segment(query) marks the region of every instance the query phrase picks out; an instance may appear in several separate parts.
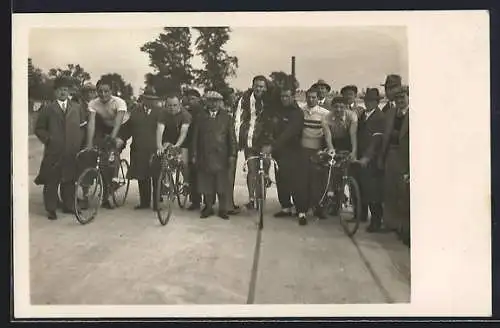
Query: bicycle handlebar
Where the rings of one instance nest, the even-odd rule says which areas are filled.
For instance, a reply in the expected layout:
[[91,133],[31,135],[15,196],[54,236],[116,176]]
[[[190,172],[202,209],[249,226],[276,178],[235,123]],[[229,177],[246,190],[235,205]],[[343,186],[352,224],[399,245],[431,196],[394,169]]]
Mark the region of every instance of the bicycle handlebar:
[[264,160],[268,160],[277,168],[275,169],[279,169],[279,166],[277,162],[274,158],[272,158],[271,154],[261,153],[257,156],[252,156],[248,158],[244,161],[243,168],[244,172],[245,171],[248,165],[248,162],[251,160],[258,160],[262,159]]

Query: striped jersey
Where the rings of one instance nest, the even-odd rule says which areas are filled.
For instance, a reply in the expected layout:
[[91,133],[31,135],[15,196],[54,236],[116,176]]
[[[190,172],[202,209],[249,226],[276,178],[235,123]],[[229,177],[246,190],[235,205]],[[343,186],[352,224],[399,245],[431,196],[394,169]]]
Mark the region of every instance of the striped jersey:
[[304,115],[304,125],[302,133],[302,137],[301,142],[303,147],[313,149],[320,149],[322,145],[324,139],[324,135],[322,127],[322,122],[325,118],[330,112],[326,109],[318,105],[314,107],[310,108],[307,105],[302,108]]

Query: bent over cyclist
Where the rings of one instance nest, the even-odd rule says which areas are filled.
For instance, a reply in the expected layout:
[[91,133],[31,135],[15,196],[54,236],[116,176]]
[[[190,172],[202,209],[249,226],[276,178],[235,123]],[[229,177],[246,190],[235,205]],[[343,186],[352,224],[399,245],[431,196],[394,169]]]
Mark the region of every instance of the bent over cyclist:
[[181,159],[183,164],[182,171],[184,178],[184,184],[186,188],[189,184],[188,153],[188,147],[186,139],[192,119],[191,115],[185,108],[181,107],[180,98],[177,94],[171,93],[166,96],[165,108],[160,112],[157,123],[157,133],[156,137],[157,149],[157,154],[162,154],[165,149],[169,146],[173,146],[181,149]]

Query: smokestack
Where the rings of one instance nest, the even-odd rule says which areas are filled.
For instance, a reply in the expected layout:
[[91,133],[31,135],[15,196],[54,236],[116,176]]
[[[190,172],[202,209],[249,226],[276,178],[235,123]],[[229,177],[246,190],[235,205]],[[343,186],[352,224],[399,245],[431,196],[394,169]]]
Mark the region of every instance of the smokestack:
[[291,63],[292,67],[291,65],[291,73],[294,78],[295,78],[295,56],[292,56]]

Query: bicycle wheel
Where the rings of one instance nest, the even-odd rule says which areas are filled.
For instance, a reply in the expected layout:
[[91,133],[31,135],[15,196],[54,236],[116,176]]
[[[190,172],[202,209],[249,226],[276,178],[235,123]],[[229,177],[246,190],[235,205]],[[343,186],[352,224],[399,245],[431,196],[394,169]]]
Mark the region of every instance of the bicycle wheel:
[[184,209],[186,204],[187,199],[189,194],[189,189],[184,185],[185,181],[184,180],[184,176],[182,172],[179,168],[176,172],[175,180],[177,201],[180,208]]
[[257,205],[259,213],[259,229],[263,230],[264,222],[264,207],[266,196],[266,183],[264,174],[261,174],[259,178],[259,182],[258,189],[260,194],[258,195],[257,196]]
[[118,207],[122,206],[125,202],[129,189],[130,181],[127,176],[128,176],[129,164],[126,159],[121,159],[120,162],[117,178],[113,178],[112,185],[113,191],[112,196],[114,204]]
[[156,196],[154,202],[155,207],[157,214],[159,220],[162,225],[166,225],[169,221],[171,216],[172,211],[172,207],[175,195],[175,188],[171,176],[168,172],[162,171],[159,176],[157,185]]
[[341,192],[337,196],[337,200],[340,205],[339,212],[340,222],[346,234],[351,237],[356,233],[359,227],[360,222],[361,210],[361,204],[360,189],[358,183],[353,177],[349,176],[343,180]]
[[102,201],[104,191],[102,177],[99,171],[95,168],[87,168],[79,176],[75,184],[75,192],[74,203],[75,217],[80,224],[86,224],[92,221],[96,217]]

